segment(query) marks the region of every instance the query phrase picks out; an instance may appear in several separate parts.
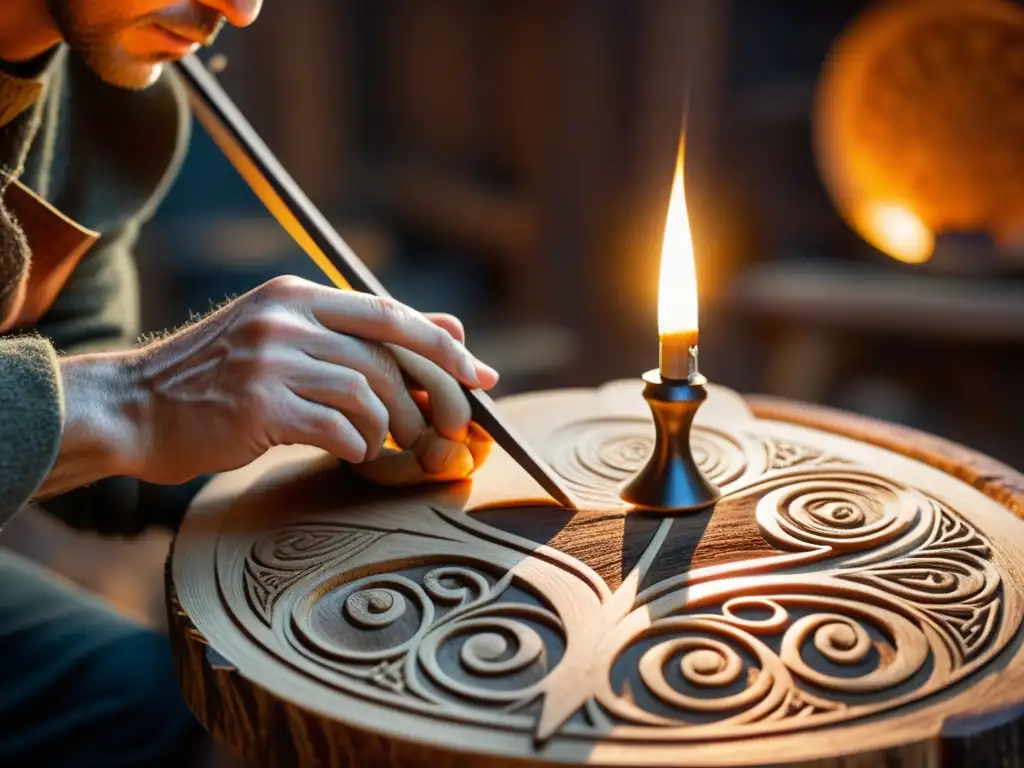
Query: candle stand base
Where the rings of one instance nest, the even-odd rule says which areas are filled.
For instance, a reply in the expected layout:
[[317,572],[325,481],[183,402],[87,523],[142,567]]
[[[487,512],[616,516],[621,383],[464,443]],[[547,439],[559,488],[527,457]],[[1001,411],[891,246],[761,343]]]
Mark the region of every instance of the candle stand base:
[[669,514],[692,512],[714,505],[720,496],[718,488],[708,481],[696,464],[690,446],[690,432],[696,412],[707,397],[703,377],[698,374],[688,380],[662,379],[657,369],[644,374],[645,387],[642,394],[652,410],[656,432],[655,445],[646,466],[621,488],[620,497],[639,511]]

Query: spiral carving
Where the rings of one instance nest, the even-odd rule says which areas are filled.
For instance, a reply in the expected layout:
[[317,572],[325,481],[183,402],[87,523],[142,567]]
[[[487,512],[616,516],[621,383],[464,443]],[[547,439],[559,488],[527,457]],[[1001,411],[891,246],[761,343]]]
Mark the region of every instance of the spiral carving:
[[320,663],[394,692],[411,691],[424,700],[474,701],[493,704],[510,703],[532,694],[565,648],[561,621],[544,605],[505,600],[511,588],[511,576],[494,581],[483,572],[467,566],[443,566],[427,570],[379,573],[338,585],[327,583],[309,593],[293,607],[289,635],[293,648]]
[[463,605],[486,594],[490,588],[487,580],[481,574],[465,568],[457,567],[441,567],[431,571],[424,576],[423,583],[426,590],[432,598],[443,603],[452,603]]
[[[809,615],[795,621],[783,637],[780,656],[792,672],[807,681],[831,691],[865,693],[885,690],[905,681],[921,669],[930,653],[930,643],[919,627],[892,611],[863,604],[844,601],[830,601],[828,607],[842,606],[848,610],[846,615],[830,611]],[[877,654],[877,662],[871,671],[851,677],[816,668],[805,661],[803,648],[809,639],[824,660],[835,667],[851,667],[871,661],[870,657],[876,648],[868,631],[870,625],[892,641],[893,651],[889,654]]]
[[[378,574],[336,588],[313,593],[298,603],[292,612],[292,630],[296,646],[304,652],[314,657],[335,662],[377,662],[398,657],[409,650],[432,624],[437,610],[421,585],[402,574]],[[380,634],[383,629],[388,629],[387,635]],[[389,642],[379,642],[385,636]]]
[[[623,655],[631,646],[643,649],[635,670],[639,682],[653,697],[653,702],[646,705],[638,697],[624,698],[606,686],[598,695],[598,700],[609,712],[627,722],[658,726],[691,725],[711,716],[713,722],[740,723],[754,721],[781,707],[791,686],[791,675],[771,648],[748,632],[716,617],[691,616],[663,619],[621,648],[616,665],[630,665]],[[627,668],[622,673],[628,681],[634,672]],[[636,684],[626,684],[632,691]]]
[[681,693],[666,681],[664,672],[668,660],[680,653],[679,664],[683,679],[687,683],[704,688],[725,688],[738,680],[744,665],[738,653],[723,642],[706,637],[686,638],[665,642],[647,651],[640,661],[641,679],[660,699],[678,708],[693,711],[728,711],[762,699],[771,687],[770,675],[759,675],[754,685],[739,693],[718,698],[710,698],[690,696]]
[[[550,670],[552,660],[547,659],[547,646],[539,631],[543,627],[557,631],[558,623],[547,610],[533,606],[517,604],[509,606],[497,606],[490,610],[440,626],[426,636],[418,648],[419,667],[434,685],[461,698],[494,704],[518,701],[529,697]],[[442,659],[450,655],[459,659],[458,665],[446,664]]]
[[758,501],[756,512],[757,520],[763,534],[780,548],[794,550],[819,548],[842,552],[854,552],[875,548],[905,533],[928,511],[925,500],[917,493],[900,487],[890,481],[870,474],[850,471],[818,473],[786,480]]
[[[788,594],[771,598],[739,597],[724,601],[718,613],[671,617],[655,621],[648,630],[628,639],[617,649],[615,665],[627,664],[633,648],[642,651],[635,669],[638,679],[653,698],[648,701],[635,695],[627,699],[605,685],[597,697],[606,710],[624,722],[681,728],[690,739],[719,733],[723,726],[755,728],[799,712],[804,717],[831,717],[850,706],[842,697],[846,694],[884,694],[927,669],[926,662],[931,661],[933,678],[947,674],[953,662],[943,646],[930,641],[927,631],[892,609],[844,598],[825,598],[807,594]],[[866,711],[883,707],[899,698],[895,694],[887,701],[862,706]],[[763,638],[777,638],[778,652]],[[817,692],[803,691],[802,684],[814,685]],[[760,618],[745,616],[755,610]]]
[[345,601],[345,609],[348,616],[354,623],[360,626],[370,628],[379,628],[388,626],[403,615],[406,610],[406,601],[400,592],[392,589],[372,588],[350,594]]
[[[629,698],[606,683],[596,697],[604,709],[624,724],[667,727],[674,738],[695,739],[763,732],[767,722],[777,731],[879,712],[925,696],[967,674],[991,648],[1003,589],[999,575],[989,558],[991,546],[975,529],[941,504],[889,480],[851,469],[798,474],[769,482],[755,512],[767,536],[784,548],[832,556],[833,569],[807,576],[792,572],[763,579],[772,585],[769,595],[742,594],[750,585],[740,581],[708,586],[706,592],[722,591],[717,611],[698,613],[669,597],[659,598],[670,612],[636,634],[622,634],[609,666],[628,681],[634,674],[648,696],[636,696],[636,684],[625,685]],[[658,607],[648,604],[637,609],[655,614]]]
[[[486,631],[475,635],[465,642],[460,653],[461,664],[468,670],[479,675],[499,675],[518,671],[539,658],[544,649],[543,643],[535,632],[525,632],[523,625],[518,625],[505,620],[497,620],[485,625]],[[506,655],[510,647],[517,649],[510,655]]]
[[[769,454],[760,435],[734,438],[710,429],[696,429],[692,445],[703,470],[719,485],[750,476],[761,465],[764,474],[736,493],[752,499],[759,531],[779,551],[759,559],[731,562],[709,579],[693,570],[654,584],[644,582],[677,523],[666,522],[629,575],[641,592],[596,594],[568,554],[556,560],[457,519],[409,546],[407,529],[388,557],[405,547],[416,556],[395,560],[360,557],[357,568],[333,567],[380,538],[377,531],[314,525],[279,531],[253,544],[240,573],[265,591],[267,632],[321,682],[378,704],[490,726],[518,716],[516,728],[571,699],[555,725],[583,738],[621,727],[633,737],[685,742],[745,737],[828,725],[872,716],[931,695],[972,674],[1006,644],[1004,590],[988,539],[951,508],[898,481],[866,470],[824,451],[778,442]],[[618,485],[643,466],[651,446],[650,422],[625,417],[576,422],[551,441],[552,465],[583,500],[618,507]],[[742,445],[752,446],[757,457],[748,471]]]
[[[653,447],[654,431],[650,419],[624,418],[582,420],[564,428],[551,437],[547,458],[553,469],[565,480],[577,497],[594,505],[614,507],[621,506],[619,486],[642,469]],[[721,486],[733,481],[742,475],[747,465],[743,448],[723,432],[694,426],[691,436],[691,445],[695,459],[704,474],[715,484]]]
[[865,659],[872,647],[870,636],[863,627],[847,618],[833,615],[813,616],[809,623],[817,625],[814,637],[814,645],[830,663],[851,665],[859,663]]
[[691,447],[698,466],[711,482],[720,487],[728,484],[739,478],[746,469],[747,461],[743,448],[725,433],[710,428],[697,426],[693,428],[691,435]]

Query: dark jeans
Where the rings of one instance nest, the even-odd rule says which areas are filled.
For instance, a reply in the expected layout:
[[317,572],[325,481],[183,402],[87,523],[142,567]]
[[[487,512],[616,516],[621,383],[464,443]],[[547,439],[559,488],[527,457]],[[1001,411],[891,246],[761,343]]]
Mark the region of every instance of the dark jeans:
[[175,680],[169,644],[165,636],[124,619],[98,599],[64,583],[18,555],[0,549],[0,766],[196,766],[208,750],[208,737],[185,706]]

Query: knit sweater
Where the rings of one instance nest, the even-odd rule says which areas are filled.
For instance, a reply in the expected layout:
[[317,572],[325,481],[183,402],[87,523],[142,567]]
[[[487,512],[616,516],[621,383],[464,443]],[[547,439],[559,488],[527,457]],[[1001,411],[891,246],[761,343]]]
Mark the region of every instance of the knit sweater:
[[[0,336],[0,526],[34,497],[56,460],[62,434],[64,406],[57,355],[102,349],[134,343],[138,334],[137,280],[131,250],[142,223],[149,218],[175,175],[187,142],[189,122],[182,86],[168,69],[145,91],[128,91],[105,83],[62,45],[41,58],[35,67],[0,65],[0,313],[31,269],[31,248],[10,211],[2,203],[4,191],[14,178],[76,222],[99,233],[99,239],[84,256],[36,327]],[[134,481],[118,477],[45,504],[75,527],[91,527],[107,532],[134,532],[147,524],[137,507],[138,489]]]

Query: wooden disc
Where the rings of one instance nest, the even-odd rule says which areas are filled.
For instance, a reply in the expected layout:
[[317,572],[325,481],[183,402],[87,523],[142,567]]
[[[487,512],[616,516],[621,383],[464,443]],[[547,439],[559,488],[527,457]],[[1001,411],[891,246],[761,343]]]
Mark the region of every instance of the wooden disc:
[[862,237],[896,257],[916,261],[929,254],[914,254],[912,216],[933,233],[950,232],[988,235],[1008,245],[1024,237],[1024,6],[1010,0],[908,0],[872,6],[843,33],[828,56],[816,94],[814,131],[818,164],[823,180],[840,213]]
[[1021,765],[1019,713],[1024,703],[1024,653],[1020,645],[1024,598],[1024,522],[1011,512],[1024,504],[1024,478],[988,458],[910,430],[772,401],[751,401],[716,386],[699,412],[692,443],[701,466],[725,494],[714,510],[678,517],[632,514],[617,501],[616,487],[644,464],[654,437],[639,381],[508,398],[501,408],[571,487],[582,509],[573,512],[543,503],[539,488],[498,448],[473,482],[401,491],[369,489],[315,449],[276,449],[252,465],[214,480],[195,501],[176,540],[168,568],[170,622],[181,687],[190,706],[215,736],[267,765],[491,765],[856,766]]

